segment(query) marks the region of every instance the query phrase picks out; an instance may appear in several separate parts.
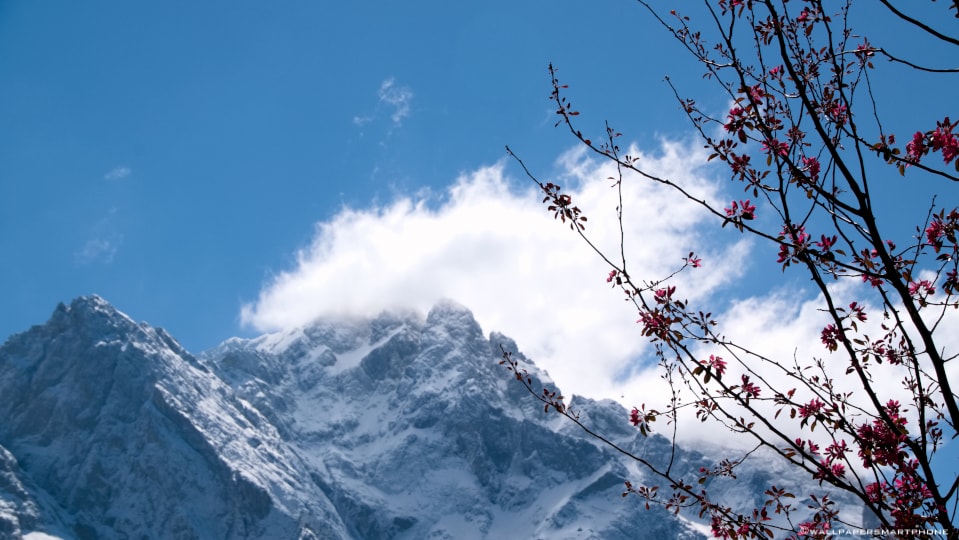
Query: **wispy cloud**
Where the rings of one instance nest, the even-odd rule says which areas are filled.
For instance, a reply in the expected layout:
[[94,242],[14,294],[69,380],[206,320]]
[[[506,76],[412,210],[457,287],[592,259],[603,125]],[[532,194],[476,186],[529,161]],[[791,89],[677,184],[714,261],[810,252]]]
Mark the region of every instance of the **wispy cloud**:
[[120,245],[122,238],[116,235],[108,238],[99,237],[90,239],[83,244],[74,254],[75,260],[78,264],[83,265],[101,264],[107,265],[112,263]]
[[98,264],[99,265],[108,265],[113,262],[123,240],[123,236],[118,230],[116,221],[117,209],[113,208],[91,226],[87,239],[79,248],[74,251],[74,260],[76,264],[83,266]]
[[104,175],[104,179],[109,180],[116,180],[124,178],[132,174],[132,169],[126,166],[117,166]]
[[411,105],[414,95],[411,89],[406,86],[397,85],[393,77],[389,77],[381,83],[378,93],[378,97],[380,102],[392,108],[391,119],[394,124],[398,125],[411,114]]
[[[511,189],[505,161],[461,176],[444,195],[399,198],[388,205],[365,209],[346,209],[318,225],[312,243],[296,254],[296,266],[278,274],[263,287],[257,300],[242,307],[241,321],[263,331],[304,324],[318,316],[336,314],[372,314],[395,306],[426,311],[440,298],[449,297],[469,307],[486,331],[499,330],[515,338],[526,353],[550,372],[566,393],[595,396],[619,395],[633,382],[619,377],[625,372],[640,372],[637,361],[649,352],[649,343],[639,335],[635,315],[619,291],[608,288],[604,263],[560,223],[553,220],[533,189]],[[701,232],[707,215],[691,203],[663,204],[672,199],[661,186],[628,178],[624,183],[628,260],[634,275],[661,277],[682,264],[682,258],[693,248],[703,257],[705,267],[680,278],[680,289],[688,298],[702,298],[738,275],[749,246],[731,234],[723,245]],[[587,231],[598,245],[612,249],[618,244],[615,191],[606,179],[616,171],[576,150],[562,156],[558,163],[563,183],[589,218]],[[706,157],[698,146],[666,143],[654,156],[634,148],[627,150],[652,170],[674,176],[681,173],[696,194],[713,200],[717,195],[716,184],[694,166]]]
[[374,118],[370,115],[358,115],[353,117],[353,124],[358,127],[363,127],[373,121]]

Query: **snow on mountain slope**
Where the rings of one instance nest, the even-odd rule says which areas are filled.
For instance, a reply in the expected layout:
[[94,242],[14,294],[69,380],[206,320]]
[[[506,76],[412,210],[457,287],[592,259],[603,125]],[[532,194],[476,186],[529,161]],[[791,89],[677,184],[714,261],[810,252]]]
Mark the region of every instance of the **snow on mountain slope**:
[[137,324],[98,297],[88,297],[58,307],[48,323],[12,337],[0,350],[0,441],[18,460],[21,473],[32,480],[40,497],[54,501],[60,512],[20,524],[19,529],[65,530],[75,538],[329,538],[346,533],[328,499],[302,470],[301,462],[263,416],[237,398],[234,392],[161,330]]
[[[352,539],[619,539],[702,538],[702,524],[662,511],[641,511],[633,499],[622,500],[623,480],[642,481],[645,473],[556,414],[544,414],[541,406],[498,363],[501,345],[514,352],[538,385],[554,385],[506,336],[493,332],[487,338],[466,307],[441,301],[426,317],[411,312],[386,312],[375,318],[318,320],[308,326],[246,340],[233,338],[194,358],[163,330],[136,323],[96,296],[59,306],[47,323],[14,336],[0,348],[0,506],[0,538],[98,538],[249,539],[253,538]],[[625,421],[627,412],[614,402],[573,397],[571,403],[585,420],[621,445],[655,462],[669,459],[669,442],[658,436],[644,438]],[[700,453],[678,450],[674,467],[690,477],[707,461]],[[764,477],[761,465],[745,476]]]
[[[386,313],[370,321],[318,321],[309,327],[244,341],[231,340],[201,358],[230,382],[239,394],[263,411],[284,410],[283,428],[332,489],[331,498],[354,536],[361,538],[697,538],[682,522],[668,515],[639,513],[620,498],[627,470],[607,451],[576,433],[557,435],[554,422],[498,364],[500,343],[514,351],[517,345],[498,333],[486,338],[468,310],[449,301],[438,305],[423,319],[413,314]],[[550,384],[547,377],[527,362],[534,376]],[[625,426],[623,409],[617,409],[618,421]]]

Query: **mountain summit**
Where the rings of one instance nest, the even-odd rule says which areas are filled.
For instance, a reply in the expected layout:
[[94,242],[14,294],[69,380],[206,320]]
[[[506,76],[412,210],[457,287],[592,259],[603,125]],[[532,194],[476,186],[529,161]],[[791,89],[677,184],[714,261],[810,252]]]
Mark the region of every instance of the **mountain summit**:
[[345,535],[347,530],[330,501],[304,471],[306,467],[267,420],[164,331],[136,323],[98,297],[85,297],[57,308],[48,323],[12,337],[0,350],[0,443],[7,454],[7,479],[19,496],[0,508],[0,531],[14,538],[32,529],[67,538],[332,538]]
[[[443,301],[425,315],[389,311],[370,319],[321,319],[303,327],[249,339],[231,338],[212,350],[193,356],[165,331],[135,321],[93,295],[57,307],[49,321],[10,338],[0,349],[0,498],[0,538],[341,539],[599,538],[604,539],[702,538],[703,526],[662,511],[639,511],[632,500],[622,501],[623,480],[642,481],[643,473],[542,408],[498,364],[501,344],[516,352],[516,343],[500,333],[485,335],[467,308]],[[613,402],[575,398],[572,404],[592,425],[601,425],[616,442],[654,460],[668,455],[669,443],[659,436],[643,438],[625,422],[627,412]],[[700,455],[679,450],[677,466],[694,471],[707,461]],[[546,375],[517,353],[534,378],[551,385]]]

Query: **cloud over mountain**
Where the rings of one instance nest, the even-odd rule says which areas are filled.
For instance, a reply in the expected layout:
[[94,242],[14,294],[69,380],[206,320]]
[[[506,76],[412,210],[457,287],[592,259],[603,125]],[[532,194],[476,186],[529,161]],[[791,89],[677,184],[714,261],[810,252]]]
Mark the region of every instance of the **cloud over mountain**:
[[[623,373],[637,372],[636,360],[648,346],[635,325],[635,312],[605,281],[609,267],[563,224],[553,220],[537,192],[524,179],[511,177],[505,161],[461,175],[447,193],[397,198],[390,203],[366,209],[345,208],[330,219],[317,224],[313,240],[296,254],[296,263],[266,282],[257,299],[242,307],[241,322],[263,331],[290,328],[327,314],[370,314],[393,305],[426,309],[440,298],[452,298],[469,306],[486,329],[507,329],[566,388],[583,395],[611,395],[625,388]],[[696,204],[678,200],[662,186],[633,177],[623,179],[624,238],[631,274],[660,279],[682,265],[682,259],[692,250],[704,259],[704,266],[676,279],[684,296],[703,299],[740,274],[749,245],[728,234],[720,244],[710,232],[716,225]],[[611,187],[615,169],[575,149],[560,156],[551,180],[564,186],[589,219],[586,232],[596,245],[614,254],[619,241],[616,190]],[[628,148],[652,173],[681,178],[695,195],[714,201],[721,192],[704,167],[706,157],[697,145],[665,141],[655,153]]]

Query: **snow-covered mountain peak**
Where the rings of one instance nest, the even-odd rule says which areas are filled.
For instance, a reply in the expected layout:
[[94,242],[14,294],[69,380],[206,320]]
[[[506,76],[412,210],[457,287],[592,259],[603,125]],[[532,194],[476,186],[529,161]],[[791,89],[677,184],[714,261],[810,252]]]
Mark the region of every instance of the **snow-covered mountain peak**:
[[[298,459],[267,419],[237,397],[225,383],[180,347],[165,331],[134,322],[98,297],[86,297],[57,308],[50,320],[10,339],[0,351],[0,443],[20,463],[22,482],[47,529],[68,538],[155,537],[250,538],[269,530],[296,537],[301,532],[345,534],[345,529],[318,485],[300,477]],[[6,520],[14,531],[24,521],[15,515]],[[302,513],[317,516],[303,522]],[[0,531],[6,516],[0,515]]]
[[93,294],[75,298],[68,307],[61,303],[57,309],[76,312],[86,312],[93,313],[97,312],[111,316],[116,316],[121,313],[107,301],[98,295]]
[[131,326],[136,326],[135,322],[127,316],[116,309],[104,299],[96,295],[77,297],[68,305],[59,303],[50,319],[44,326],[52,330],[67,329],[92,333],[105,333],[112,329],[119,333],[126,331]]
[[457,322],[464,325],[469,326],[476,324],[472,311],[465,306],[449,298],[443,298],[436,303],[429,311],[427,317],[427,324],[433,324],[440,322],[449,324]]
[[[427,315],[391,310],[371,318],[325,318],[299,328],[248,339],[233,338],[195,358],[164,331],[135,321],[93,295],[58,307],[49,321],[13,337],[0,347],[0,494],[0,538],[18,538],[34,530],[65,539],[109,538],[486,539],[510,538],[605,539],[702,538],[695,525],[664,512],[639,512],[620,496],[624,479],[641,481],[643,473],[557,415],[548,413],[499,363],[502,344],[529,371],[535,387],[552,384],[508,336],[492,331],[487,338],[467,307],[448,301],[439,302]],[[669,459],[669,443],[660,436],[644,438],[626,422],[627,412],[614,402],[572,399],[583,420],[651,461]],[[702,454],[676,450],[677,468],[692,471],[706,463]]]

